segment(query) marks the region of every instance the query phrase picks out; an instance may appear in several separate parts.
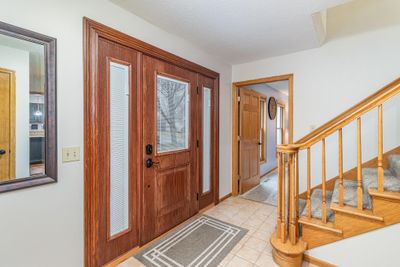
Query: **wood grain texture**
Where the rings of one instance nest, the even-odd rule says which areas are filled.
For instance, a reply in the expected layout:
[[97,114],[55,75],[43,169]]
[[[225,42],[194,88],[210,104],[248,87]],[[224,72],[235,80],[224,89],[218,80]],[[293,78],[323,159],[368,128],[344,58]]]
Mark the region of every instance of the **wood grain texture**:
[[385,191],[384,190],[384,178],[383,157],[383,110],[382,105],[379,105],[378,108],[378,155],[377,159],[378,161],[377,165],[378,169],[378,190],[381,192]]
[[326,148],[325,139],[322,139],[322,221],[323,223],[327,223],[327,213],[326,194]]
[[240,90],[240,118],[239,123],[240,135],[239,150],[240,148],[239,159],[239,171],[240,175],[239,184],[239,190],[241,194],[260,184],[259,161],[259,138],[260,120],[259,95],[252,90],[249,90],[242,87]]
[[311,218],[311,148],[307,148],[307,183],[306,200],[307,198],[306,207],[306,213],[308,218]]
[[[146,125],[143,129],[143,141],[144,145],[151,144],[154,149],[153,155],[148,155],[143,150],[143,161],[152,158],[154,162],[159,162],[158,166],[148,168],[144,168],[143,173],[144,184],[143,191],[143,213],[141,225],[141,244],[145,244],[188,218],[197,212],[199,207],[197,202],[198,184],[197,161],[198,163],[197,144],[197,104],[197,74],[193,72],[173,65],[149,56],[143,56],[143,114],[146,114]],[[170,152],[158,152],[157,143],[157,104],[156,99],[157,89],[157,75],[160,75],[188,83],[189,110],[187,114],[189,121],[188,137],[189,141],[187,149],[178,150]]]
[[[219,129],[219,74],[193,63],[88,19],[84,17],[85,108],[85,221],[85,266],[99,266],[107,262],[140,244],[157,236],[198,211],[197,193],[199,180],[195,166],[198,155],[190,151],[195,150],[198,136],[195,130],[191,132],[191,149],[177,153],[167,153],[154,161],[160,160],[157,166],[159,182],[155,183],[154,176],[146,180],[143,176],[143,171],[145,156],[143,151],[144,143],[142,136],[155,136],[143,131],[143,126],[155,121],[148,119],[143,100],[149,95],[143,95],[143,91],[150,92],[148,76],[154,78],[154,73],[150,73],[148,68],[144,69],[144,57],[151,58],[161,63],[164,73],[181,79],[183,73],[190,73],[190,80],[192,84],[190,96],[193,109],[190,114],[191,127],[196,128],[198,100],[196,96],[196,89],[201,76],[211,80],[213,92],[212,136],[213,186],[213,202],[218,204],[219,198],[219,165],[219,145],[218,141]],[[101,42],[111,45],[115,45],[117,49],[110,49],[107,53],[117,53],[113,58],[132,63],[132,69],[131,78],[137,78],[133,83],[136,89],[132,96],[131,103],[134,107],[131,111],[131,122],[131,140],[134,140],[130,151],[132,160],[131,165],[137,167],[132,169],[136,174],[137,183],[132,183],[136,188],[137,192],[131,195],[133,205],[139,204],[133,208],[140,221],[133,225],[131,233],[136,232],[137,242],[126,241],[109,249],[106,245],[101,245],[104,241],[103,235],[99,235],[99,231],[104,231],[104,225],[100,227],[101,222],[107,217],[103,209],[108,206],[106,202],[100,205],[100,201],[106,201],[99,196],[107,191],[98,179],[107,176],[100,169],[107,167],[103,150],[105,143],[107,117],[104,113],[107,95],[100,89],[108,75],[100,74],[103,67],[99,59],[105,53],[99,53],[99,46]],[[153,196],[152,204],[144,203],[147,186],[150,179]],[[152,232],[146,236],[145,231],[138,230],[146,224],[151,224]],[[127,232],[109,241],[117,242],[122,239],[126,240]],[[153,209],[144,216],[144,209],[149,206]],[[147,77],[146,83],[142,82],[143,77]],[[188,201],[188,207],[182,207]],[[127,56],[123,51],[130,51]],[[137,151],[139,156],[133,156]]]
[[15,72],[11,70],[0,68],[0,129],[1,127],[0,136],[0,149],[5,151],[4,155],[0,155],[0,182],[8,181],[15,179],[15,107],[16,104],[15,99]]
[[363,199],[362,180],[362,143],[361,134],[362,136],[361,129],[361,120],[360,116],[357,120],[357,206],[359,210],[363,210]]
[[344,194],[343,175],[343,138],[342,129],[339,129],[338,133],[339,139],[338,143],[339,145],[339,158],[338,162],[339,166],[338,165],[339,175],[338,177],[339,181],[339,206],[343,206],[344,198]]
[[[217,204],[219,201],[219,196],[215,196],[218,189],[219,180],[218,161],[219,163],[218,147],[219,143],[218,114],[217,110],[218,108],[218,86],[214,79],[202,75],[198,75],[197,106],[197,140],[199,140],[199,145],[197,148],[198,175],[199,179],[198,191],[199,195],[199,209],[202,209],[213,203]],[[211,104],[210,117],[211,115],[210,128],[211,134],[210,147],[211,151],[207,158],[208,158],[210,166],[210,190],[206,192],[202,192],[203,184],[203,152],[204,141],[203,138],[203,132],[204,122],[203,118],[204,88],[211,89]]]
[[239,142],[238,138],[239,132],[239,115],[238,92],[239,88],[232,84],[232,91],[231,89],[232,99],[232,149],[232,196],[237,196],[239,192],[238,182],[239,170]]

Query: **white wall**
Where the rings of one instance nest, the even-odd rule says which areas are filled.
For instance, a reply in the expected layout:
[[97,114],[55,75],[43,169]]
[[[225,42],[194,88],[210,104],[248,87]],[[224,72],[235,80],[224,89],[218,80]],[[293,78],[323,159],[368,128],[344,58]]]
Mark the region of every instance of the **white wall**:
[[0,67],[16,71],[15,72],[16,78],[16,113],[15,117],[16,121],[15,133],[16,137],[16,146],[15,150],[16,160],[15,164],[16,170],[16,178],[24,178],[30,176],[30,161],[29,118],[29,95],[30,91],[29,82],[29,52],[18,49],[14,49],[6,46],[0,46]]
[[0,8],[0,16],[2,21],[58,38],[57,39],[58,101],[58,148],[59,164],[58,168],[59,182],[55,184],[0,194],[0,265],[14,267],[27,266],[54,267],[74,267],[83,265],[83,162],[61,164],[61,149],[65,146],[83,146],[83,98],[82,17],[86,16],[171,52],[221,73],[220,90],[220,147],[220,196],[227,195],[230,191],[230,148],[230,119],[230,105],[231,67],[208,55],[189,43],[158,28],[105,0],[73,0],[69,1],[53,0],[37,0],[33,1],[15,0],[11,3],[2,0],[1,4],[7,8]]
[[[391,26],[341,39],[332,39],[321,47],[288,55],[233,66],[233,81],[239,81],[290,73],[294,73],[294,140],[298,139],[308,133],[311,125],[321,125],[400,76],[400,54],[397,50],[400,46],[400,26]],[[398,98],[384,105],[384,147],[385,151],[400,145],[399,139],[400,133],[400,102]],[[367,160],[377,155],[377,116],[375,112],[363,118],[363,160]],[[400,237],[394,227],[383,232],[378,232],[373,239],[363,240],[362,236],[349,239],[347,243],[350,248],[346,251],[361,250],[375,243],[383,242],[389,235],[396,236],[396,242],[400,242]],[[344,153],[345,170],[355,166],[356,158],[356,137],[355,124],[344,129],[345,155]],[[329,178],[337,175],[337,135],[327,139],[327,173]],[[337,264],[343,255],[335,252],[339,246],[335,243],[327,246],[324,250],[318,248],[310,251],[310,255],[315,255],[324,260]],[[320,148],[312,149],[312,164],[315,168],[312,174],[314,184],[321,184],[320,155]],[[300,171],[301,189],[305,189],[305,154],[302,154]],[[387,249],[385,256],[394,261],[396,254]],[[356,264],[354,259],[351,265],[346,263],[345,266],[373,266],[368,263],[362,265]],[[379,257],[383,259],[382,253]]]

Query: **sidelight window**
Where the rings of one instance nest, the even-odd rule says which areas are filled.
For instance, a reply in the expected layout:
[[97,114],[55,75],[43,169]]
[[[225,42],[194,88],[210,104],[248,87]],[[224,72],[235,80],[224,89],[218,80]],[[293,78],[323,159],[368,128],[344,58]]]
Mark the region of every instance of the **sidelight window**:
[[203,173],[202,192],[204,193],[210,191],[211,185],[211,174],[210,170],[211,160],[211,89],[204,87],[203,90]]
[[112,236],[129,229],[129,156],[128,152],[129,144],[128,132],[129,122],[129,66],[111,62],[110,65],[110,124],[110,186],[110,224],[109,235]]

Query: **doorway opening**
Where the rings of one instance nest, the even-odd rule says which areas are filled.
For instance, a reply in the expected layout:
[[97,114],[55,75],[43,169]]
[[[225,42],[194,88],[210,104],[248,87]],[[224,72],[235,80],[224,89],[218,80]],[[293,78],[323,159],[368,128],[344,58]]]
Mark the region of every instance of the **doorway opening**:
[[232,182],[232,196],[241,195],[246,198],[268,204],[275,205],[277,189],[277,154],[276,149],[277,145],[293,142],[293,74],[284,75],[233,83],[232,90]]

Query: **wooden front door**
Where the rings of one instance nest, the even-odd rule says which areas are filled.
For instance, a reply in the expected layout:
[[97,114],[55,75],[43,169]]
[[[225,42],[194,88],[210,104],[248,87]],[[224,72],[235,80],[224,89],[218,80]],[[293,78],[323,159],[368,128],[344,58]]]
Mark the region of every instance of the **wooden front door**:
[[93,206],[97,208],[91,212],[97,224],[90,229],[94,231],[92,240],[94,248],[91,252],[91,257],[92,266],[101,266],[138,245],[139,217],[139,204],[138,193],[140,173],[139,142],[139,97],[137,87],[137,52],[129,48],[101,38],[98,43],[98,54],[97,63],[98,67],[97,84],[97,90],[91,93],[95,95],[95,111],[91,123],[95,126],[92,141],[95,145],[91,148],[96,151],[92,154],[97,157],[92,166],[94,175],[90,177],[92,188],[88,188],[93,195],[90,199],[95,202]]
[[141,239],[142,243],[146,243],[195,214],[198,210],[197,194],[196,155],[196,97],[197,74],[149,56],[143,56],[143,116],[144,120],[143,139],[144,148],[143,155],[144,172],[142,232]]
[[244,88],[240,88],[240,140],[239,163],[239,171],[240,177],[239,176],[240,193],[242,194],[260,183],[259,167],[259,136],[260,122],[259,118],[260,114],[259,101],[259,96],[256,92]]
[[9,70],[0,68],[0,181],[4,181],[9,180],[15,178],[15,103],[15,73]]

